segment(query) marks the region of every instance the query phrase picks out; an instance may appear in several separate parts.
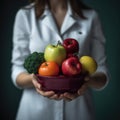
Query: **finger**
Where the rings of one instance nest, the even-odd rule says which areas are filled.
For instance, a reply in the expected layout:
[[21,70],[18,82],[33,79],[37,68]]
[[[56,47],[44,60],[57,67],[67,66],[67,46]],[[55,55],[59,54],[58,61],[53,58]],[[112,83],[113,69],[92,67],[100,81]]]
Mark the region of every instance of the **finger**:
[[84,94],[87,88],[87,85],[83,85],[78,91],[78,93],[77,91],[78,95],[83,95],[83,92]]
[[44,91],[40,90],[41,89],[36,89],[37,92],[41,95],[45,97],[51,97],[55,94],[54,91],[46,91],[48,92]]
[[41,87],[42,87],[40,83],[38,83],[36,79],[34,79],[33,77],[32,82],[35,87],[36,88],[41,89]]
[[64,94],[56,94],[51,97],[49,98],[51,99],[58,100],[62,100],[63,99],[67,101],[71,101],[71,99],[64,97]]
[[73,100],[72,99],[66,98],[64,98],[64,100],[69,102]]
[[37,80],[39,78],[34,74],[32,74],[33,78]]
[[64,99],[58,96],[60,95],[56,94],[54,95],[48,98],[51,98],[49,99],[59,100]]
[[90,80],[90,77],[88,76],[87,75],[84,79],[86,82]]
[[64,97],[71,100],[75,99],[75,98],[79,96],[77,94],[65,93],[64,92]]
[[63,99],[64,98],[64,94],[59,94],[59,99]]
[[85,91],[83,90],[79,90],[78,93],[79,96],[84,94],[82,93],[85,93]]

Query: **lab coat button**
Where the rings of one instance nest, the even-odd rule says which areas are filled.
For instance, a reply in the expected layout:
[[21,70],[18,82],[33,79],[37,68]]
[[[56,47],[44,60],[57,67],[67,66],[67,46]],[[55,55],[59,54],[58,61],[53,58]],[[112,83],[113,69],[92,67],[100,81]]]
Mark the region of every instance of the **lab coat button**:
[[79,33],[80,34],[82,34],[81,30]]

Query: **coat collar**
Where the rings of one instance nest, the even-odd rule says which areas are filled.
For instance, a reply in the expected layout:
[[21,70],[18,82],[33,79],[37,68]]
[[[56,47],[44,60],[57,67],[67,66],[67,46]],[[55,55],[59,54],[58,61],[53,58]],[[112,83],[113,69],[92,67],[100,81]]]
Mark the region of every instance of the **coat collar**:
[[60,33],[58,30],[57,26],[53,17],[52,14],[47,6],[46,7],[44,12],[40,19],[42,20],[42,23],[49,27],[49,28],[55,32],[57,32],[57,33],[62,35],[74,25],[77,21],[76,17],[72,11],[72,9],[69,3],[68,4],[68,9],[65,17],[62,25],[61,28]]

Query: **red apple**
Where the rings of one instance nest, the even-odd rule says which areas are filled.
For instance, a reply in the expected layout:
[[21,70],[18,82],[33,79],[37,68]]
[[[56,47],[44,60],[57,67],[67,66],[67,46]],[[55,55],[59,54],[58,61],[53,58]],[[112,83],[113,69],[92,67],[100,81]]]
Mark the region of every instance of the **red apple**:
[[67,58],[67,59],[63,61],[62,66],[62,71],[64,75],[71,76],[80,74],[82,70],[82,67],[81,63],[80,63],[78,58],[76,57],[71,57]]
[[67,58],[72,57],[80,58],[76,55],[78,54],[72,53],[68,53],[67,56]]
[[67,52],[68,53],[77,53],[79,50],[79,44],[77,40],[72,38],[68,38],[63,41],[63,45]]

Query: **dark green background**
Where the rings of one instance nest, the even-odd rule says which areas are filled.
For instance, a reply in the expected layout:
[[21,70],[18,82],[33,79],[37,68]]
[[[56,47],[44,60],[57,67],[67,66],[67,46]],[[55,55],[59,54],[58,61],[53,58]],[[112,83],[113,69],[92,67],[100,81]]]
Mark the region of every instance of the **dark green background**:
[[[106,50],[108,58],[108,66],[110,71],[111,77],[110,81],[108,85],[103,91],[99,92],[94,92],[95,104],[96,108],[97,120],[120,120],[120,90],[119,86],[120,86],[119,74],[120,70],[119,71],[120,63],[119,45],[120,37],[120,22],[119,24],[120,18],[120,12],[119,14],[120,9],[119,7],[120,1],[118,0],[84,0],[86,3],[97,10],[101,19],[105,36],[107,41],[106,48]],[[16,12],[19,8],[28,3],[24,0],[3,0],[5,1],[1,1],[0,8],[0,49],[1,53],[0,62],[0,73],[1,77],[0,81],[0,120],[14,120],[18,105],[21,93],[21,91],[15,88],[12,83],[11,80],[11,66],[10,62],[11,58],[12,40],[12,32],[14,19]]]

